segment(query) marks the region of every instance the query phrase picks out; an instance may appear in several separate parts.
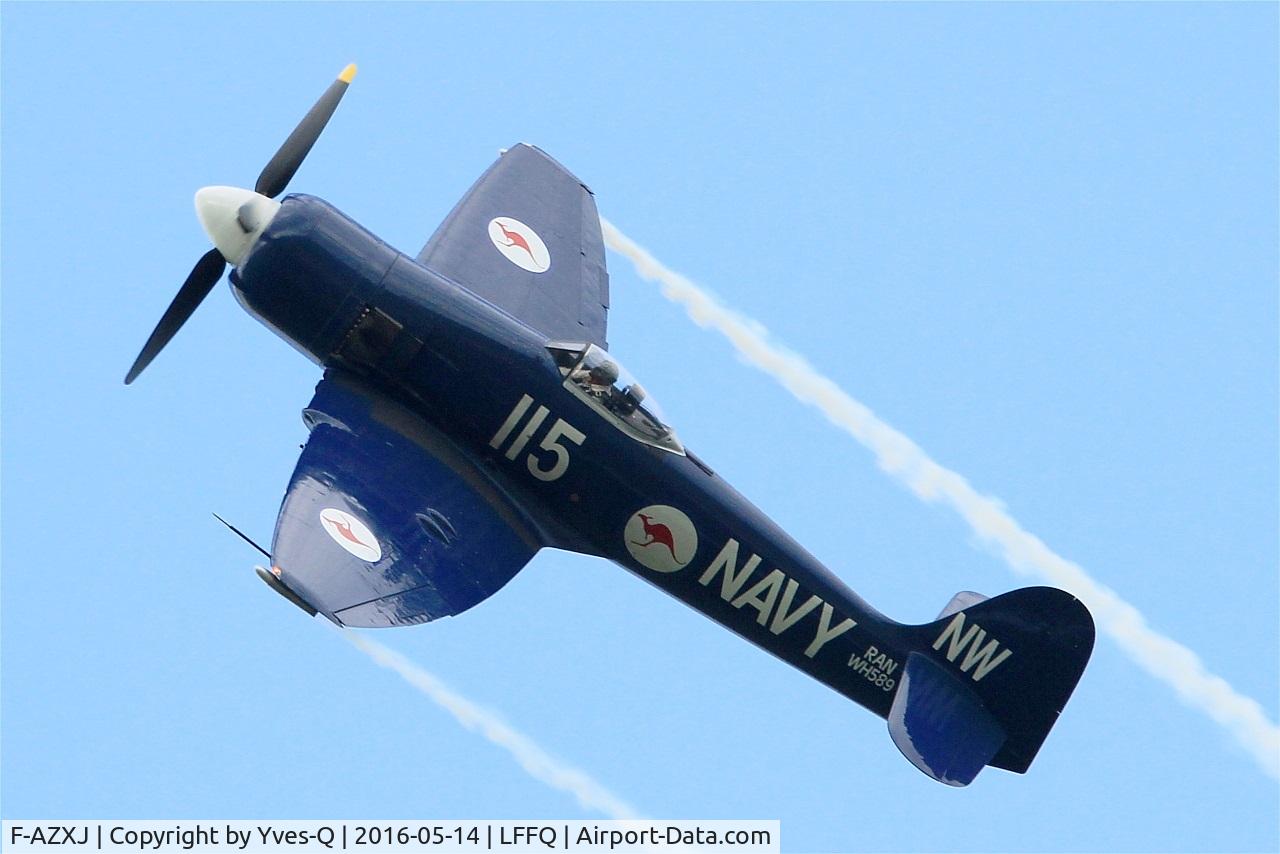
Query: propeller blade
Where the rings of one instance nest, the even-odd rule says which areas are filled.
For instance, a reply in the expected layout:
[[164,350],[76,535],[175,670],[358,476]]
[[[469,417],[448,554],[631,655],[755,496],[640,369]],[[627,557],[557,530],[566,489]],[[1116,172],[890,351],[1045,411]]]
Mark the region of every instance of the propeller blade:
[[217,248],[206,253],[195,265],[139,354],[125,378],[125,385],[129,384],[141,373],[172,338],[221,278],[227,263]]
[[349,64],[304,117],[262,171],[255,186],[255,191],[271,199],[282,193],[322,132],[356,73],[356,65]]

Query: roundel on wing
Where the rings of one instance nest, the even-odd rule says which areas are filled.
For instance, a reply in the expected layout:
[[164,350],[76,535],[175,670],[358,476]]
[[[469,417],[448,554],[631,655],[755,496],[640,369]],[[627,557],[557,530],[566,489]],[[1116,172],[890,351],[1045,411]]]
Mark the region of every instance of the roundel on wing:
[[529,226],[511,217],[500,216],[492,219],[488,226],[488,237],[501,254],[518,267],[533,273],[544,273],[551,267],[550,253],[540,236]]
[[672,573],[684,568],[693,558],[697,550],[697,532],[688,516],[678,509],[665,505],[650,505],[634,513],[627,522],[623,534],[627,550],[635,560],[645,567],[657,572]]
[[324,508],[319,515],[322,529],[342,548],[360,560],[370,563],[374,563],[381,559],[382,553],[379,542],[367,525],[351,513],[335,508]]

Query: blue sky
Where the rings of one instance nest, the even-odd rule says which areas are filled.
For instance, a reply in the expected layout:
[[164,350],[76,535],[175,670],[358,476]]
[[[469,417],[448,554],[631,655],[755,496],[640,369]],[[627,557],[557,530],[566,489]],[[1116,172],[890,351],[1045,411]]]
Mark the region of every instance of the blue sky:
[[[249,184],[290,128],[347,61],[361,74],[290,190],[318,194],[411,255],[500,148],[522,139],[544,147],[594,188],[602,213],[629,235],[769,330],[1143,613],[1276,721],[1280,716],[1277,456],[1277,8],[1274,4],[846,5],[6,5],[2,14],[3,336],[2,814],[6,817],[591,817],[328,631],[269,593],[250,571],[256,555],[211,519],[214,510],[266,541],[300,442],[315,369],[241,311],[222,285],[134,387],[120,379],[195,259],[208,248],[190,200],[203,184]],[[963,792],[932,784],[901,759],[879,720],[604,561],[545,552],[495,598],[454,620],[375,635],[655,817],[781,818],[785,850],[1275,851],[1280,846],[1278,785],[1216,725],[1102,639],[1075,697],[1027,776],[989,770]],[[925,622],[960,588],[995,594],[1023,584],[946,509],[925,505],[878,470],[869,454],[753,369],[612,254],[612,349],[664,406],[685,442],[877,607],[902,621]]]

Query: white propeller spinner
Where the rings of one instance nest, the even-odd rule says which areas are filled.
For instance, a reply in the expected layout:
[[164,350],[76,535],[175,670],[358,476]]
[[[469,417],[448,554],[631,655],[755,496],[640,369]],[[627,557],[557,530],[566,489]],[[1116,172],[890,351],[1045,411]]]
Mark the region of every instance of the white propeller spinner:
[[279,202],[250,190],[225,186],[208,186],[197,191],[194,198],[197,215],[207,235],[229,264],[238,265],[275,216],[281,206]]

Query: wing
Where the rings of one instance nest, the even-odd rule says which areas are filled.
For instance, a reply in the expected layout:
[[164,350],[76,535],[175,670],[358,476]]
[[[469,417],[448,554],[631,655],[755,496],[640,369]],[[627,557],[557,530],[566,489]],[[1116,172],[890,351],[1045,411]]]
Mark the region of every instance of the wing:
[[538,148],[521,143],[504,152],[470,189],[429,240],[416,260],[453,280],[554,340],[594,343],[606,348],[606,318],[609,300],[608,283],[599,219],[592,192],[566,169]]
[[540,548],[540,538],[515,504],[461,451],[409,410],[356,379],[330,371],[318,386],[313,400],[303,414],[311,430],[281,507],[272,546],[273,572],[286,587],[329,618],[342,625],[373,627],[419,623],[467,610],[504,586]]

